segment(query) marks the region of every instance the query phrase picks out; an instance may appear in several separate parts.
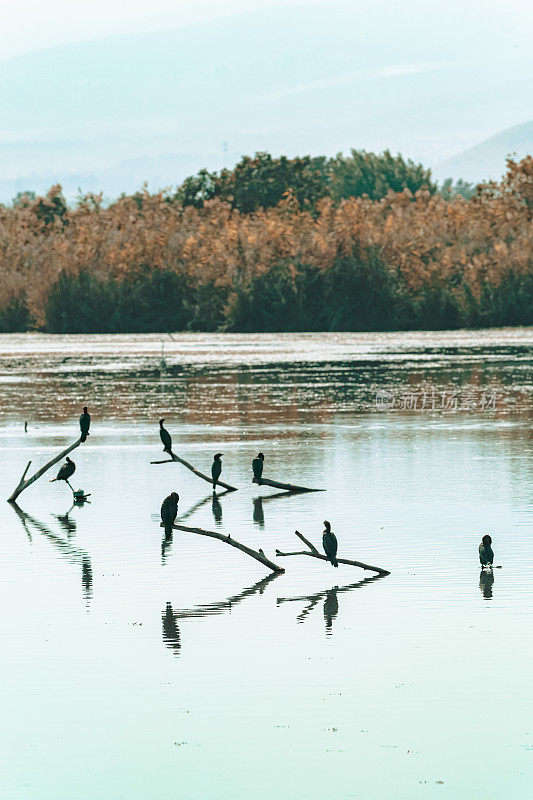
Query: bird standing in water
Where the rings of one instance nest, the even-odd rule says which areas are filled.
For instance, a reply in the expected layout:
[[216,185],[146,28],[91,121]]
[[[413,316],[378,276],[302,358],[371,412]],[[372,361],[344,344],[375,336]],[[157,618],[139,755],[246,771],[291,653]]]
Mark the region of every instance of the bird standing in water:
[[164,446],[164,451],[172,455],[172,440],[171,436],[167,430],[163,426],[165,419],[159,419],[160,432],[159,430],[161,440]]
[[252,462],[252,467],[254,476],[253,481],[255,483],[261,484],[261,480],[263,471],[264,461],[264,454],[260,452],[256,458]]
[[67,456],[66,458],[66,462],[60,469],[56,477],[49,482],[51,482],[63,480],[67,483],[73,492],[74,492],[73,488],[69,482],[69,478],[74,474],[76,467],[75,463]]
[[482,568],[489,566],[492,567],[494,559],[494,554],[491,546],[492,540],[490,535],[483,536],[481,544],[479,546],[479,555],[480,561]]
[[331,530],[330,522],[324,520],[325,529],[323,533],[323,547],[326,555],[333,566],[338,568],[338,562],[336,558],[338,545],[336,537]]
[[216,486],[219,478],[221,474],[222,466],[221,458],[223,454],[222,453],[215,454],[213,463],[211,469],[212,478],[213,482],[213,491],[216,491]]
[[161,517],[165,531],[165,538],[171,538],[173,526],[177,516],[179,497],[178,493],[173,492],[164,499],[161,508]]
[[85,406],[79,420],[81,435],[81,441],[85,442],[87,437],[89,434],[90,423],[91,419],[90,415],[86,406]]

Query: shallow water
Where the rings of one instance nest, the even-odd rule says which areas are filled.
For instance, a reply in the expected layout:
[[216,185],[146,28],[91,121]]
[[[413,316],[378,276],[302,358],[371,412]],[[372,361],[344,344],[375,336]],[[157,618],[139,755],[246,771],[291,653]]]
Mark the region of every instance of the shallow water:
[[[533,601],[531,514],[533,503],[533,328],[494,331],[392,334],[125,336],[0,336],[1,447],[0,497],[8,498],[29,459],[37,467],[75,439],[81,405],[88,403],[93,419],[89,441],[71,454],[78,466],[72,484],[91,493],[90,504],[70,510],[69,488],[43,478],[19,497],[20,511],[0,504],[1,622],[0,702],[2,707],[0,798],[50,800],[311,798],[524,798],[533,778],[532,659]],[[286,567],[285,574],[271,578],[260,564],[217,541],[178,531],[163,553],[158,513],[162,498],[175,488],[179,492],[182,523],[231,534]],[[303,557],[275,557],[275,550],[302,550],[295,528],[319,545],[324,519],[330,520],[339,540],[339,554],[390,569],[388,578]],[[177,464],[150,465],[162,456],[157,427],[164,416],[178,454],[208,473],[214,451],[224,452],[223,479],[241,488],[213,502],[208,485]],[[265,476],[328,490],[320,493],[285,496],[250,482],[250,459],[260,450],[266,453]],[[481,581],[476,547],[483,533],[492,533],[498,569]]]

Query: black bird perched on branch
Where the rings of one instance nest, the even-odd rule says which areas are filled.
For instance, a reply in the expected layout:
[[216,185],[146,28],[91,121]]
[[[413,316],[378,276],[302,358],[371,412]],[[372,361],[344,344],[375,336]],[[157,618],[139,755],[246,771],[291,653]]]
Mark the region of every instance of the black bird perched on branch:
[[263,471],[264,461],[264,454],[260,452],[256,458],[252,462],[252,467],[254,476],[253,481],[255,483],[261,484],[261,480]]
[[49,482],[51,482],[63,480],[67,483],[73,492],[74,491],[68,479],[74,474],[76,467],[75,463],[67,456],[66,459],[66,463],[60,469],[56,477]]
[[177,516],[179,497],[178,493],[173,492],[164,499],[161,508],[161,518],[164,526],[166,538],[171,538],[173,526]]
[[330,522],[324,520],[325,530],[323,533],[323,547],[326,555],[333,566],[338,568],[338,562],[336,558],[338,545],[336,537],[331,530]]
[[81,441],[85,442],[87,437],[89,434],[90,423],[91,419],[90,415],[86,406],[85,406],[79,420],[81,435]]
[[172,440],[171,436],[167,430],[163,426],[165,419],[159,420],[160,432],[159,430],[161,440],[164,446],[164,451],[172,455]]
[[213,482],[213,491],[215,491],[217,483],[221,473],[222,468],[222,464],[221,460],[220,460],[223,454],[219,453],[215,454],[213,463],[211,469],[212,476]]

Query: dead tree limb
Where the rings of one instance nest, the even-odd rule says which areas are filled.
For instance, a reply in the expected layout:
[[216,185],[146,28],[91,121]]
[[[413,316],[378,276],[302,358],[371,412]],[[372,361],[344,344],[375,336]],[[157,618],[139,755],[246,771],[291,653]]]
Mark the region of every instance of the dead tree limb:
[[[158,464],[171,463],[175,462],[180,463],[196,475],[211,484],[213,484],[213,479],[199,471],[192,465],[174,453],[171,453],[171,458],[162,460],[151,461],[150,464]],[[237,487],[234,487],[218,479],[216,485],[224,488],[228,491],[237,491]]]
[[299,486],[291,484],[283,483],[264,478],[258,479],[254,477],[252,482],[261,485],[266,485],[271,487],[285,490],[292,493],[296,493],[313,492],[324,491],[326,490]]
[[[294,533],[308,546],[308,550],[289,552],[283,552],[277,549],[276,550],[276,556],[281,557],[295,556],[302,555],[320,559],[320,560],[329,561],[329,558],[324,554],[320,553],[314,545],[301,534],[297,531]],[[357,567],[375,572],[380,575],[389,575],[390,572],[382,568],[366,564],[365,563],[353,560],[341,558],[337,556],[336,559],[338,563]]]
[[82,442],[81,436],[77,441],[64,450],[58,455],[48,462],[42,467],[32,476],[25,481],[25,477],[30,467],[31,461],[29,461],[22,475],[18,485],[8,499],[8,502],[13,503],[23,491],[36,481],[55,464],[61,460],[73,450],[79,446]]
[[[228,535],[224,535],[214,531],[205,530],[200,528],[186,526],[174,523],[173,528],[177,530],[194,533],[216,539],[228,544],[240,550],[261,563],[275,573],[283,573],[286,571],[268,559],[262,551],[258,552],[235,540]],[[162,522],[160,527],[163,527]]]

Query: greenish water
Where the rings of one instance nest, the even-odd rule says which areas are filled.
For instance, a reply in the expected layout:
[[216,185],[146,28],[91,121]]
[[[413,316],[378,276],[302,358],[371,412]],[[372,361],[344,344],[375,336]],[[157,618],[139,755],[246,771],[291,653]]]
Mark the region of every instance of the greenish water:
[[[381,798],[515,799],[526,797],[533,777],[532,662],[533,606],[533,433],[533,328],[432,334],[216,335],[133,336],[0,335],[0,498],[8,498],[30,457],[35,468],[76,438],[80,407],[87,402],[93,418],[90,439],[72,454],[77,466],[72,484],[91,493],[91,503],[71,510],[68,488],[43,478],[19,497],[20,512],[0,503],[0,634],[3,645],[0,673],[1,732],[0,795],[1,800],[145,800]],[[162,498],[177,489],[183,523],[220,531],[263,551],[287,570],[272,579],[259,564],[219,542],[182,531],[163,552],[158,513]],[[392,575],[377,580],[361,570],[302,557],[276,558],[274,550],[301,550],[295,528],[320,545],[323,519],[329,519],[339,541],[339,554],[385,567]],[[208,486],[178,464],[150,465],[162,456],[156,421],[164,416],[178,454],[208,473],[214,452],[223,452],[223,478],[240,489],[213,502]],[[265,476],[323,488],[327,492],[279,497],[275,490],[251,485],[250,461],[260,449],[266,454]],[[493,536],[498,571],[481,582],[476,546],[487,531]]]

